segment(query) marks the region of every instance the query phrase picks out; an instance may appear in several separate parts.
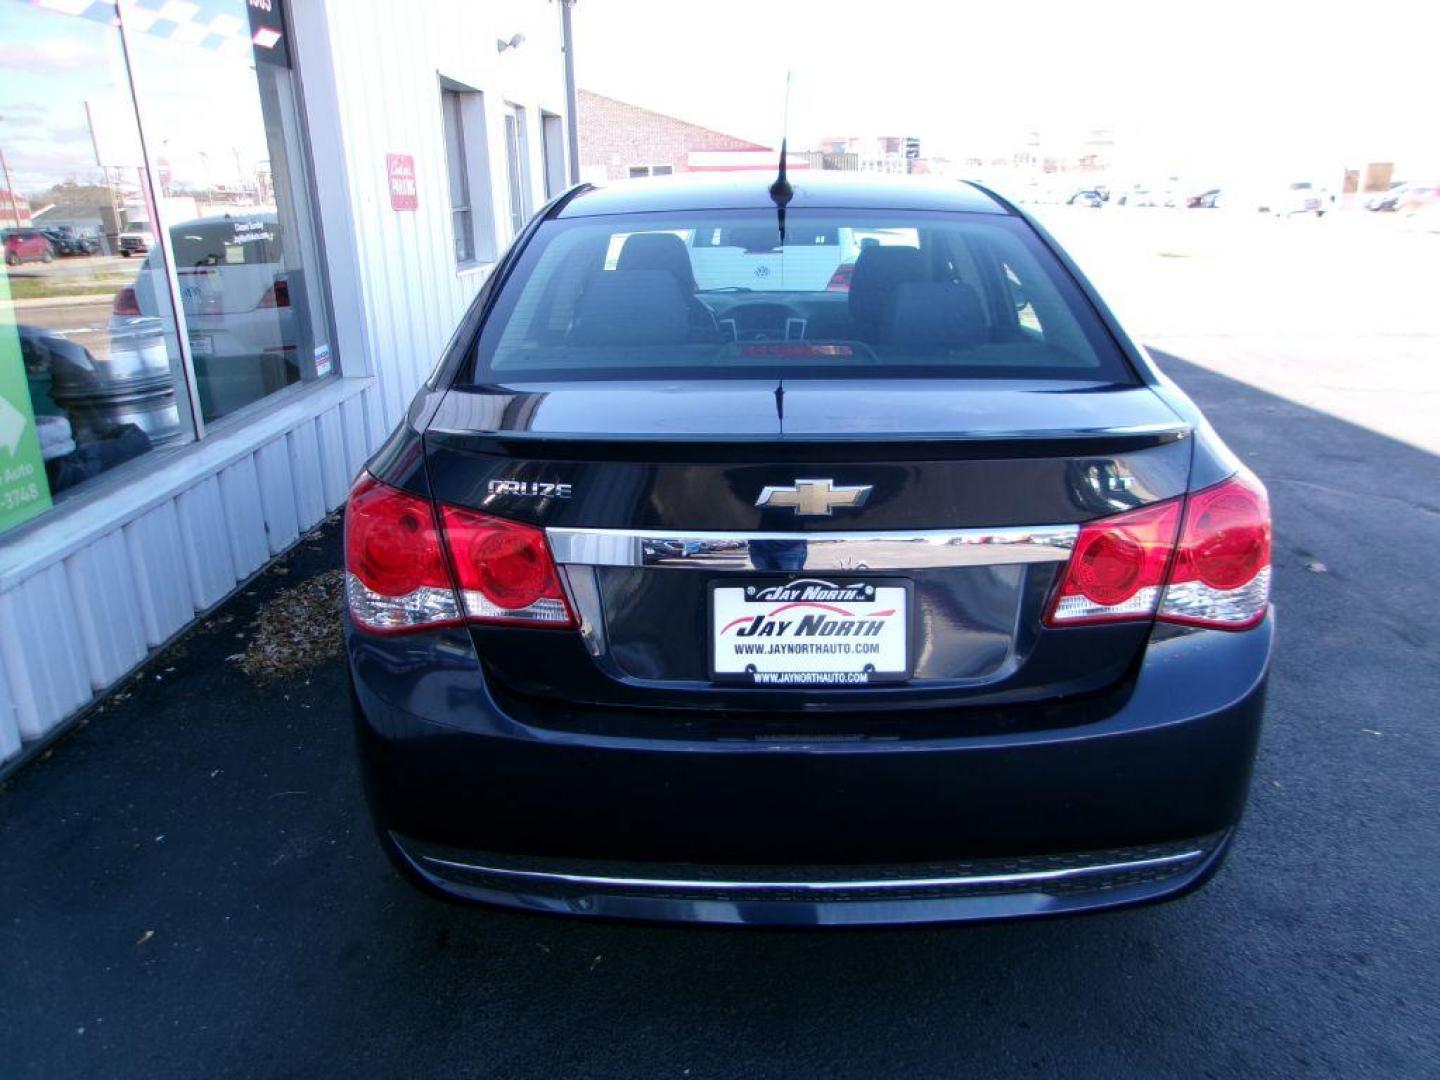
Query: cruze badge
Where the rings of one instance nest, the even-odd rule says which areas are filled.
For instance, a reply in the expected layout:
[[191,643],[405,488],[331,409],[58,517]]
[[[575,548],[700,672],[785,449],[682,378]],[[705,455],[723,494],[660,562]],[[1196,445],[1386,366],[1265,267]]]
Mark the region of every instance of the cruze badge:
[[542,499],[546,498],[567,499],[572,498],[572,485],[568,483],[558,483],[512,480],[491,480],[488,484],[488,493],[492,496],[503,495]]
[[797,479],[793,486],[765,486],[754,504],[761,508],[789,508],[799,515],[830,516],[836,508],[857,508],[864,505],[872,489],[873,485],[836,485],[832,479]]

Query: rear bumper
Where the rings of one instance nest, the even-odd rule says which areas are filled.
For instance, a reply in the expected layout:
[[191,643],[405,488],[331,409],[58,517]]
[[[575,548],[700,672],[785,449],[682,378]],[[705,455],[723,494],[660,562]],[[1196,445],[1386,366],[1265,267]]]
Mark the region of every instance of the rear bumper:
[[1027,859],[1001,859],[919,865],[809,868],[706,867],[517,859],[425,845],[388,833],[383,839],[389,853],[405,875],[426,889],[448,897],[548,913],[610,918],[764,926],[838,926],[994,920],[1110,910],[1177,897],[1198,887],[1220,866],[1234,831],[1171,844]]
[[735,741],[612,737],[522,724],[498,708],[461,636],[378,646],[351,632],[349,640],[357,723],[367,791],[384,843],[399,867],[418,884],[451,896],[552,912],[651,919],[802,925],[993,919],[1115,908],[1177,896],[1202,884],[1221,862],[1243,809],[1259,730],[1273,630],[1271,620],[1248,632],[1188,631],[1150,645],[1129,698],[1105,719],[1069,727],[965,737],[962,711],[952,738]]

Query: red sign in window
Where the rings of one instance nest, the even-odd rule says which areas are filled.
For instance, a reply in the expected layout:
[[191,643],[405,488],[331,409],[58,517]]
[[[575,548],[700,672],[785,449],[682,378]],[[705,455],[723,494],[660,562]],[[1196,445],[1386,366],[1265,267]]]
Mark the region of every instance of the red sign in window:
[[386,155],[389,190],[392,209],[398,211],[413,211],[418,209],[418,199],[413,156],[408,154],[392,154]]

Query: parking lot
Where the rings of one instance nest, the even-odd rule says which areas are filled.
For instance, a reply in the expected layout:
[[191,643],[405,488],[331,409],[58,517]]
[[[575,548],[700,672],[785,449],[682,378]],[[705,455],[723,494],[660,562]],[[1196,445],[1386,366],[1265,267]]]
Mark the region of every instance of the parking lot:
[[104,361],[109,355],[108,325],[115,294],[121,287],[134,283],[143,266],[143,257],[126,258],[118,255],[60,257],[50,263],[29,262],[8,271],[16,320],[28,326],[53,331],[85,347],[95,358]]
[[1269,486],[1274,506],[1278,648],[1248,817],[1226,869],[1199,894],[1170,905],[1080,919],[1000,926],[840,932],[741,931],[577,922],[445,905],[418,895],[393,876],[369,833],[354,763],[343,673],[335,662],[268,681],[233,661],[252,645],[260,605],[339,565],[334,522],[144,670],[74,732],[0,790],[0,1076],[317,1076],[854,1077],[967,1076],[1435,1076],[1440,1056],[1440,839],[1439,635],[1440,463],[1440,311],[1433,300],[1440,236],[1361,216],[1277,221],[1200,211],[1055,209],[1043,215],[1131,327]]

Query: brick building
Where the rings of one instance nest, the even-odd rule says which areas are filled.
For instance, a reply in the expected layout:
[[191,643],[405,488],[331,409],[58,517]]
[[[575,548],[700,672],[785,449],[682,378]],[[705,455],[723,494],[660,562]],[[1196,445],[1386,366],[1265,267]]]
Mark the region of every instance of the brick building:
[[580,146],[581,179],[592,182],[693,171],[692,154],[702,155],[700,168],[706,171],[715,169],[716,152],[736,152],[738,162],[755,152],[768,152],[772,148],[581,89],[577,101]]

